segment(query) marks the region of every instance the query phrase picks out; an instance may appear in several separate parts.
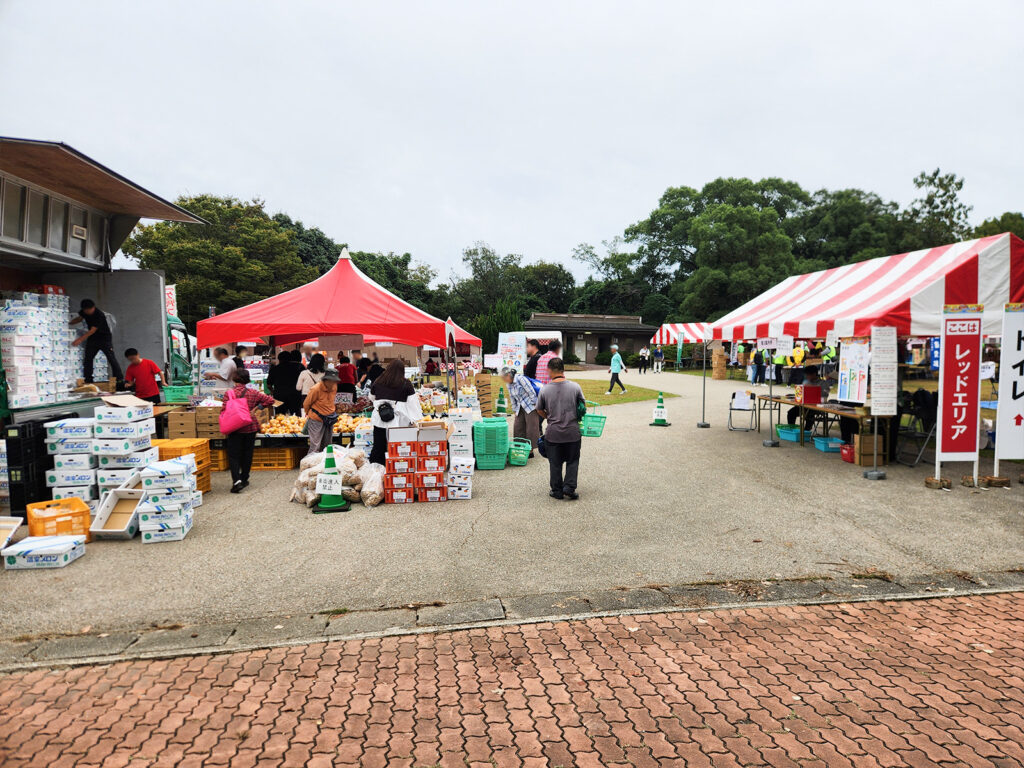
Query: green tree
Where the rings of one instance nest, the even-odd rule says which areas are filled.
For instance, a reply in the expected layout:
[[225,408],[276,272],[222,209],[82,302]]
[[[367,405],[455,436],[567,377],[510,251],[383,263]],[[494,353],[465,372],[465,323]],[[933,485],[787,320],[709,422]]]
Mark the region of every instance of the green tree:
[[497,302],[487,311],[472,318],[465,326],[468,331],[481,339],[483,351],[489,353],[497,350],[498,334],[504,332],[523,331],[522,313],[514,299],[502,299]]
[[370,278],[405,301],[428,312],[432,312],[432,300],[430,283],[436,278],[436,273],[426,265],[414,263],[411,254],[377,253],[357,251],[350,251],[350,255],[355,265]]
[[330,270],[336,262],[341,251],[341,246],[336,243],[319,228],[306,228],[301,221],[293,221],[287,214],[279,213],[272,217],[283,229],[292,233],[299,257],[303,264],[314,267],[321,275]]
[[901,223],[905,227],[900,250],[911,251],[960,241],[970,236],[969,215],[972,207],[960,201],[959,196],[965,180],[952,173],[944,174],[938,168],[930,173],[921,172],[912,182],[922,195],[912,201],[901,217]]
[[856,189],[848,189],[832,191],[823,189],[813,194],[809,205],[797,215],[786,220],[784,228],[793,242],[793,249],[801,272],[834,267],[849,263],[891,254],[898,251],[900,242],[899,211],[896,203],[883,201],[877,194]]
[[987,219],[975,229],[973,233],[974,237],[985,237],[1010,232],[1024,239],[1024,215],[1019,212],[1005,212],[1001,216]]
[[521,285],[524,299],[530,309],[546,312],[567,312],[573,300],[576,287],[574,275],[562,264],[541,261],[522,266],[520,272]]
[[669,297],[663,294],[657,293],[652,293],[645,298],[640,311],[641,317],[646,324],[653,325],[660,325],[665,322],[668,315],[674,311],[676,307]]
[[210,223],[203,225],[163,222],[137,227],[123,247],[124,254],[137,261],[141,268],[164,270],[168,283],[176,283],[180,316],[190,327],[208,315],[208,307],[214,306],[221,312],[240,307],[311,281],[317,277],[316,269],[301,263],[293,235],[266,213],[262,200],[243,201],[234,198],[201,195],[179,198],[176,203]]

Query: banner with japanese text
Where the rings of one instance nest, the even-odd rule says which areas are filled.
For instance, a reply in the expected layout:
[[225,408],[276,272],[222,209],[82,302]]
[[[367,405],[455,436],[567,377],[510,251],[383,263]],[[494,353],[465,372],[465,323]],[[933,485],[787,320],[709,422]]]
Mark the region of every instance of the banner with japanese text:
[[1024,459],[1024,303],[1005,304],[999,371],[999,395],[996,422],[996,441],[995,454],[998,459]]
[[982,305],[947,305],[944,309],[940,350],[940,399],[938,415],[938,442],[937,461],[973,461],[977,459],[980,410],[980,370],[982,346]]

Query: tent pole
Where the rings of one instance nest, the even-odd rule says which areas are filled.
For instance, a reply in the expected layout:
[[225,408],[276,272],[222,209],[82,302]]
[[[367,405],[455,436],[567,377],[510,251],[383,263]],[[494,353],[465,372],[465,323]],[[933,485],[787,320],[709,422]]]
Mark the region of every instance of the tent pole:
[[[773,361],[772,368],[772,374],[769,378],[769,437],[763,441],[763,447],[779,447],[781,442],[775,437],[774,417],[773,386],[775,376],[774,365]],[[755,394],[754,403],[754,407],[758,409],[757,398]],[[799,428],[803,429],[802,421]],[[758,425],[760,417],[758,412]],[[781,418],[781,406],[780,408],[780,420]]]
[[697,423],[697,428],[710,428],[710,424],[706,420],[706,369],[708,346],[708,342],[706,337],[704,341],[703,358],[702,387],[702,414],[701,421]]

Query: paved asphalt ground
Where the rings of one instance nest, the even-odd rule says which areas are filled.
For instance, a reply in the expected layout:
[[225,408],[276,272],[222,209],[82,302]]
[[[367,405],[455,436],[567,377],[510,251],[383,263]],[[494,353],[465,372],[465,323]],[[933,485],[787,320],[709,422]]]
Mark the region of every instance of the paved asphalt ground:
[[[887,481],[862,480],[860,469],[811,448],[784,443],[780,449],[763,449],[760,435],[726,431],[726,404],[737,383],[708,381],[710,431],[694,428],[700,414],[700,378],[666,373],[642,377],[631,373],[625,381],[681,394],[668,402],[671,428],[649,428],[652,402],[610,406],[604,437],[585,440],[578,502],[559,502],[546,497],[546,464],[537,459],[529,467],[477,473],[472,501],[356,508],[348,514],[316,516],[286,500],[295,473],[254,473],[253,485],[241,496],[228,495],[226,473],[215,473],[214,486],[188,538],[180,543],[94,542],[83,559],[60,571],[0,571],[0,638],[149,627],[155,624],[193,624],[338,609],[362,609],[702,581],[848,575],[878,569],[898,576],[956,571],[1002,571],[1024,566],[1024,486],[986,491],[955,487],[952,492],[931,491],[922,484],[932,467],[890,467]],[[954,465],[947,472],[958,479],[968,468]]]
[[327,766],[464,768],[585,766],[799,766],[803,768],[1000,767],[1024,766],[1024,592],[916,601],[627,616],[307,645],[231,654],[22,672],[3,678],[0,687],[0,762],[4,768],[130,766],[323,768]]

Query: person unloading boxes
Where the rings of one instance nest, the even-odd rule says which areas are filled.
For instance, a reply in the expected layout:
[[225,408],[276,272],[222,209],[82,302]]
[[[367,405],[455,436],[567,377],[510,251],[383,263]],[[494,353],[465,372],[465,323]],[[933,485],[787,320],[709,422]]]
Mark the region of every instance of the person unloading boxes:
[[82,299],[77,317],[69,322],[72,326],[82,322],[86,323],[87,331],[72,342],[72,346],[78,346],[84,342],[85,346],[83,376],[85,383],[93,383],[93,362],[97,352],[103,352],[108,362],[110,372],[120,386],[123,378],[122,371],[112,346],[112,335],[106,314],[90,299]]
[[157,381],[164,386],[168,386],[163,372],[155,362],[149,359],[143,358],[135,348],[129,348],[124,352],[129,364],[125,374],[125,384],[134,388],[135,395],[140,399],[156,404],[161,402],[160,390]]

